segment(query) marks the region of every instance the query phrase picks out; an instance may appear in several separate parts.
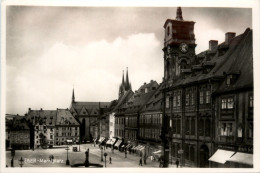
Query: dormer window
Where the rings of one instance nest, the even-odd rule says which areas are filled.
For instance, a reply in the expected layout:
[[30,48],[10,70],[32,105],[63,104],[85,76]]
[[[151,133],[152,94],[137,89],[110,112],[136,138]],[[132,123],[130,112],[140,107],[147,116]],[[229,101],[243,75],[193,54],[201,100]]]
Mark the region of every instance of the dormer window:
[[148,88],[145,88],[145,93],[148,93]]
[[226,78],[226,85],[229,85],[227,86],[231,85],[231,83],[232,75],[228,75]]
[[171,35],[170,34],[170,26],[168,26],[167,29],[167,36]]

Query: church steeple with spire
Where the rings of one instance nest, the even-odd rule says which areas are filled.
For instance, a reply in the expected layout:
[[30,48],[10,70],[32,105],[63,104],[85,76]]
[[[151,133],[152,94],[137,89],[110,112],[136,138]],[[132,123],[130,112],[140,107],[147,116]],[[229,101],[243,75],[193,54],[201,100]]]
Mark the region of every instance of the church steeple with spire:
[[119,98],[124,95],[125,92],[132,89],[131,87],[131,83],[129,81],[128,71],[128,67],[127,66],[126,75],[126,82],[124,79],[124,71],[123,69],[122,83],[120,84],[119,91]]
[[73,87],[72,98],[72,103],[75,103],[75,98],[74,89]]

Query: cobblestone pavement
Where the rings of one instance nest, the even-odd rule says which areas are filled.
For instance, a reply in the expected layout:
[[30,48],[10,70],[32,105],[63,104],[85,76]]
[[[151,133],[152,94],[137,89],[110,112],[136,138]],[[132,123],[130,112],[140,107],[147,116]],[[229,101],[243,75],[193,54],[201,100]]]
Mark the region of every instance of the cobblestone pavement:
[[[14,167],[20,167],[20,162],[18,161],[21,157],[24,159],[24,163],[23,167],[71,167],[66,165],[67,153],[66,146],[61,146],[50,149],[46,149],[28,150],[16,150],[14,160]],[[135,154],[127,154],[127,158],[125,158],[125,153],[114,149],[114,153],[112,153],[111,148],[109,148],[103,151],[107,153],[106,162],[106,167],[139,167],[139,161],[140,157]],[[89,148],[90,151],[89,160],[92,163],[96,163],[101,164],[105,167],[105,156],[102,163],[101,160],[101,151],[98,146],[95,147],[91,144],[80,144],[80,151],[76,152],[72,152],[72,146],[69,147],[68,155],[70,163],[70,165],[80,163],[84,163],[85,159],[85,151]],[[152,161],[149,159],[147,159],[147,164],[141,167],[159,167],[159,163],[156,161]],[[11,152],[6,150],[6,165],[11,166]],[[55,156],[54,157],[53,163],[49,157],[51,155]],[[109,163],[109,157],[113,158],[112,159],[112,164]],[[168,166],[176,168],[176,165],[172,165]]]

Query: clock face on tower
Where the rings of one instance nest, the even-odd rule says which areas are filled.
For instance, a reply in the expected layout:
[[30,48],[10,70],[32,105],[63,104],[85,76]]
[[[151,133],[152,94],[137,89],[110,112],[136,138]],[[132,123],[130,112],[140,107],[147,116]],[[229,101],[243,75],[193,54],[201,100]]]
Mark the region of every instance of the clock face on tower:
[[181,52],[185,53],[188,52],[188,45],[186,43],[182,43],[181,42],[180,47]]

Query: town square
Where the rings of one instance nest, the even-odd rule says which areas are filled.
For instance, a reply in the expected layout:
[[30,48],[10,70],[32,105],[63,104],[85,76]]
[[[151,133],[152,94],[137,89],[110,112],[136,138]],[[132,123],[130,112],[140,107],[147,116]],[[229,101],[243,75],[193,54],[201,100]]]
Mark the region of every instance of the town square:
[[172,168],[176,169],[189,168],[247,168],[251,169],[255,167],[254,128],[254,88],[253,45],[252,8],[188,7],[177,6],[171,7],[94,7],[60,6],[19,6],[11,5],[6,7],[6,104],[4,121],[5,125],[5,169],[34,167],[91,168]]

